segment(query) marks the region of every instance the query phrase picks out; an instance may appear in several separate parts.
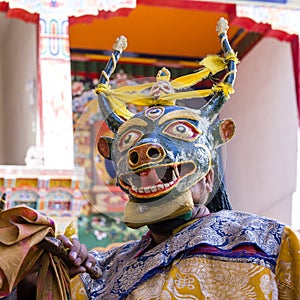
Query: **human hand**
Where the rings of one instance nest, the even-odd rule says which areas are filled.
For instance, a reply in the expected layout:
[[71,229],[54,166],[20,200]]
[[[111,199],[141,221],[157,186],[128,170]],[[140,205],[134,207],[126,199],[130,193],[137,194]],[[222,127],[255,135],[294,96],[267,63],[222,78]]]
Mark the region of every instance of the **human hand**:
[[[102,273],[100,269],[96,264],[96,260],[94,256],[88,252],[87,247],[79,242],[79,240],[74,238],[71,240],[67,237],[63,235],[60,235],[56,237],[45,237],[43,241],[38,244],[38,246],[63,259],[67,266],[68,267],[70,276],[73,277],[80,273],[84,273],[85,272],[89,273],[91,277],[95,279],[100,277]],[[30,272],[19,282],[17,291],[18,293],[18,299],[36,299],[36,291],[39,274],[42,263],[41,259],[39,259],[33,263]]]
[[96,264],[96,260],[94,256],[88,252],[86,245],[80,243],[78,239],[74,238],[70,239],[64,235],[58,235],[56,238],[61,241],[64,247],[68,249],[64,256],[64,260],[68,265],[71,278],[77,275],[77,274],[86,272],[90,274],[92,278],[99,278],[101,274],[100,270]]

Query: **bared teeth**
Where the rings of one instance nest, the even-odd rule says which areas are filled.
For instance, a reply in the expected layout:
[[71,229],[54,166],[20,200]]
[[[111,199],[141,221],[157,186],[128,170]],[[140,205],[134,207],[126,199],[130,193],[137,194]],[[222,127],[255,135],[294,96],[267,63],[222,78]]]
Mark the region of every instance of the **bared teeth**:
[[172,180],[175,181],[177,180],[177,177],[174,170],[172,170]]
[[156,192],[157,191],[157,187],[155,186],[151,186],[153,187],[150,187],[151,192]]
[[[173,169],[171,172],[171,174],[172,178],[170,182],[162,183],[161,182],[154,185],[148,186],[138,187],[133,184],[131,184],[131,188],[135,193],[144,194],[157,193],[155,192],[161,191],[167,189],[172,186],[177,182],[179,178],[179,173],[177,165],[176,167],[173,167]],[[133,181],[130,177],[129,182],[132,183],[133,183]]]
[[145,193],[144,189],[143,188],[139,188],[138,191],[140,193]]
[[144,187],[144,192],[146,193],[150,193],[151,191],[149,185],[148,187]]
[[143,187],[137,188],[136,186],[132,186],[132,190],[135,192],[142,194],[143,193],[151,193],[156,192],[161,190],[166,189],[173,185],[176,182],[172,180],[172,181],[168,183],[160,184],[152,186]]
[[157,184],[157,189],[160,190],[164,189],[164,185],[163,184],[159,184],[158,186]]
[[176,167],[174,167],[173,171],[174,171],[177,177],[179,178],[179,173],[177,165]]

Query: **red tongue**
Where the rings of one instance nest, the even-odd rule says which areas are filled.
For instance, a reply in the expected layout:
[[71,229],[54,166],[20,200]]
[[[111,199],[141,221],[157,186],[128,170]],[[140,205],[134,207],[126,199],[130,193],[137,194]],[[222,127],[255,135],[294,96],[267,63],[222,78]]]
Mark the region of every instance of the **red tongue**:
[[149,169],[144,171],[143,171],[139,174],[140,176],[141,182],[141,186],[144,187],[151,186],[163,183],[157,175],[156,171],[153,169]]

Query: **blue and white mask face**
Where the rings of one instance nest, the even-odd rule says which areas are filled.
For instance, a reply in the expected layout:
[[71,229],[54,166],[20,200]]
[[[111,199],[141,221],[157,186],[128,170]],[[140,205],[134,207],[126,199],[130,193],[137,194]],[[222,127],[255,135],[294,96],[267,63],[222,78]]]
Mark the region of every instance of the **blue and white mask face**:
[[[129,203],[125,208],[125,222],[130,223],[131,227],[135,227],[132,223],[140,226],[142,219],[148,224],[169,218],[173,218],[191,211],[194,205],[189,192],[190,187],[201,179],[209,172],[215,151],[218,146],[228,141],[233,135],[235,127],[233,121],[229,119],[211,124],[208,118],[203,117],[188,108],[175,106],[153,106],[135,115],[120,126],[114,138],[101,137],[98,142],[98,149],[103,156],[113,161],[116,167],[117,181],[122,190],[129,195]],[[161,209],[153,216],[150,210],[153,205]],[[148,219],[150,214],[152,220]],[[129,220],[126,219],[130,215]]]
[[[228,141],[232,138],[235,130],[235,123],[230,119],[225,119],[220,122],[217,118],[223,105],[227,102],[229,95],[233,91],[232,87],[235,77],[237,59],[228,42],[225,28],[218,31],[226,59],[209,56],[205,72],[190,75],[170,83],[170,75],[167,69],[163,68],[158,75],[159,80],[152,87],[150,95],[144,98],[148,101],[153,101],[150,107],[143,111],[131,116],[125,120],[116,112],[111,100],[113,94],[108,85],[108,79],[111,74],[121,52],[120,47],[117,47],[101,77],[98,91],[98,100],[100,109],[108,126],[115,133],[114,138],[102,137],[98,140],[98,150],[102,156],[113,161],[116,167],[117,181],[122,190],[128,194],[129,200],[125,207],[124,220],[128,226],[135,228],[174,218],[189,213],[193,208],[193,202],[189,188],[204,177],[211,168],[216,148]],[[205,73],[212,73],[210,67],[214,64],[218,66],[214,70],[219,70],[220,64],[226,73],[222,82],[211,89],[212,98],[199,111],[177,106],[170,100],[182,99],[194,96],[192,92],[182,92],[184,82],[189,82],[188,87]],[[124,96],[134,100],[132,91]],[[176,94],[175,88],[181,83],[180,92]],[[143,94],[139,93],[137,98],[143,96]],[[117,92],[118,100],[121,94]],[[129,88],[122,90],[128,92]],[[137,88],[139,92],[142,88]],[[165,82],[165,85],[159,84]]]

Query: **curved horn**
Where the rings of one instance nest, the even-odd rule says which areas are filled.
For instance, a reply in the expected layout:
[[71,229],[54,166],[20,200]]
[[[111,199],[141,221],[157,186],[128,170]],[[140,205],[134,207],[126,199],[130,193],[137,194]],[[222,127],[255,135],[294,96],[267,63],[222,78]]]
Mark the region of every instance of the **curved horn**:
[[[127,46],[127,40],[123,35],[117,38],[115,43],[113,47],[114,52],[112,53],[110,58],[104,69],[101,73],[99,80],[99,84],[98,86],[101,91],[101,87],[105,86],[107,90],[109,83],[109,79],[116,67],[117,63],[121,56],[123,51]],[[106,123],[111,130],[116,133],[118,129],[124,122],[118,115],[114,113],[107,99],[105,92],[98,92],[98,102],[99,108],[104,118]]]
[[227,63],[227,72],[223,81],[218,88],[217,85],[216,90],[217,92],[204,107],[201,108],[200,113],[203,116],[205,116],[213,120],[217,117],[220,111],[229,98],[230,95],[233,91],[233,87],[236,76],[236,65],[238,61],[236,55],[231,47],[227,37],[228,23],[224,18],[220,18],[217,24],[216,30],[218,34],[221,44],[222,49]]

